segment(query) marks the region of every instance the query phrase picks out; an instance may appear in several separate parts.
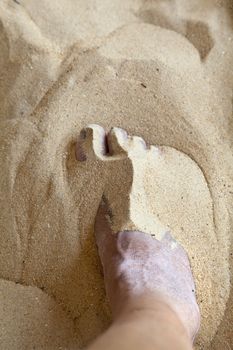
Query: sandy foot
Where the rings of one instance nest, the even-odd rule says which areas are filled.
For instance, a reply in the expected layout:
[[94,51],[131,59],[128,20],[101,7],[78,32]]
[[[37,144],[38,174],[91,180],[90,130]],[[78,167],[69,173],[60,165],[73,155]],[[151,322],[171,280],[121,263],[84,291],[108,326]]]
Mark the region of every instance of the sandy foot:
[[[203,0],[178,1],[108,0],[78,1],[68,0],[34,2],[5,0],[0,2],[0,102],[0,233],[0,271],[7,305],[13,305],[7,312],[11,321],[17,311],[19,323],[34,326],[33,313],[24,312],[25,298],[14,298],[7,294],[8,287],[3,279],[13,282],[12,291],[16,296],[20,284],[40,288],[46,296],[55,299],[70,318],[80,346],[84,346],[104,330],[111,321],[93,231],[96,213],[103,193],[114,211],[119,210],[113,200],[123,196],[122,187],[129,189],[128,194],[136,193],[130,180],[134,173],[135,189],[143,186],[144,194],[137,198],[125,197],[121,215],[112,219],[112,226],[118,229],[136,229],[153,234],[154,223],[162,228],[155,231],[158,239],[168,229],[187,251],[195,281],[197,298],[201,313],[201,325],[195,349],[229,349],[232,342],[233,305],[232,270],[233,263],[232,248],[232,121],[233,43],[232,20],[232,0],[215,1]],[[136,180],[138,174],[136,160],[127,158],[123,153],[112,161],[104,161],[98,157],[77,163],[74,150],[78,135],[85,125],[98,123],[108,131],[115,124],[133,134],[142,136],[148,143],[159,146],[160,151],[152,161],[145,161],[142,180]],[[5,325],[0,328],[4,335],[4,347],[12,349],[12,337],[16,344],[37,342],[38,348],[47,348],[42,337],[27,332],[27,339],[15,327]],[[61,329],[70,324],[64,317],[63,327],[53,324],[52,333],[62,333]],[[141,208],[137,217],[135,209],[125,215],[129,202]],[[50,315],[50,308],[46,302],[42,312]],[[23,287],[21,295],[28,294]],[[63,344],[69,344],[69,335]],[[111,183],[115,192],[111,194]],[[145,202],[147,211],[142,210]],[[23,312],[17,306],[21,303]],[[4,309],[1,314],[4,320]]]
[[[133,209],[140,204],[138,199],[139,191],[143,191],[141,177],[137,176],[139,190],[133,178],[129,181],[130,187],[122,185],[123,192],[108,201],[104,194],[97,215],[95,225],[95,233],[99,252],[104,271],[106,289],[114,315],[119,314],[127,301],[134,297],[147,294],[152,295],[152,301],[161,298],[172,307],[187,328],[191,338],[195,336],[199,327],[199,310],[196,303],[194,283],[189,263],[188,257],[183,249],[172,237],[169,231],[163,228],[164,233],[161,241],[154,239],[149,235],[139,231],[128,231],[118,232],[114,231],[114,222],[127,222],[127,216],[131,214],[134,219]],[[159,151],[155,146],[147,149],[145,141],[139,137],[131,137],[127,135],[126,131],[119,128],[114,128],[106,135],[103,128],[96,125],[92,125],[82,130],[76,149],[76,156],[79,161],[95,160],[95,156],[104,161],[109,161],[120,158],[136,165],[143,175],[144,161],[151,157],[150,162],[158,155]],[[144,212],[138,207],[136,213],[144,214],[142,219],[147,220],[147,214],[144,207]],[[158,226],[155,222],[153,235],[158,236]],[[126,205],[130,206],[124,212],[120,209]],[[115,183],[114,178],[109,180],[114,188]],[[118,220],[117,215],[123,215],[124,219]],[[129,173],[128,177],[135,176]],[[136,201],[133,206],[132,201]]]
[[151,213],[147,204],[147,200],[144,183],[145,179],[145,170],[148,164],[156,163],[159,158],[163,157],[162,149],[154,146],[147,147],[145,141],[140,137],[127,135],[126,131],[120,128],[112,128],[106,136],[104,129],[97,125],[91,125],[81,131],[80,138],[77,144],[76,151],[76,156],[78,160],[89,160],[88,165],[92,166],[90,162],[100,161],[106,168],[110,178],[104,189],[103,199],[110,203],[110,218],[113,231],[118,231],[126,229],[138,229],[145,230],[159,238],[163,237],[169,229],[156,217]]

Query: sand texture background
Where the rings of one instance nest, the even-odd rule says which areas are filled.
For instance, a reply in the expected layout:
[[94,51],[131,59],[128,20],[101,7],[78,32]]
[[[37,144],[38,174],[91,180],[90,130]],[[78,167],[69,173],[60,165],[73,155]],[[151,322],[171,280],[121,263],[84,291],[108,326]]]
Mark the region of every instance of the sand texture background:
[[[109,324],[111,318],[106,299],[100,265],[93,234],[94,219],[103,191],[109,183],[116,183],[124,189],[122,168],[118,161],[107,168],[104,162],[76,162],[74,152],[75,142],[81,129],[90,123],[96,123],[108,130],[113,126],[125,128],[129,133],[141,136],[150,144],[162,146],[164,156],[156,163],[147,160],[143,169],[145,198],[149,211],[171,230],[188,251],[196,283],[199,304],[201,309],[202,326],[194,349],[229,350],[233,344],[232,229],[233,167],[232,139],[233,131],[232,98],[233,76],[233,1],[201,0],[50,0],[33,1],[29,0],[1,0],[0,5],[0,288],[0,349],[79,349],[84,347]],[[143,228],[150,230],[145,221]]]

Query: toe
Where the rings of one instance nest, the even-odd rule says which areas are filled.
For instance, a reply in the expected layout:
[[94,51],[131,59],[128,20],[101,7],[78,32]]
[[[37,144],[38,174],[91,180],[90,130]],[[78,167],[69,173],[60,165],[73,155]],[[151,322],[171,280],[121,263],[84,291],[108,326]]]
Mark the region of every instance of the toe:
[[106,134],[104,130],[101,126],[93,124],[90,124],[85,128],[81,130],[76,146],[76,157],[78,161],[84,161],[88,159],[102,158],[102,157],[106,155],[107,151],[107,145]]
[[148,148],[147,147],[146,143],[143,138],[137,136],[133,136],[130,143],[131,143],[134,150],[140,151],[144,151]]
[[126,153],[127,151],[128,137],[127,132],[123,129],[115,127],[111,129],[107,136],[109,152],[110,155],[116,155],[120,153]]
[[158,147],[151,145],[148,150],[150,155],[153,159],[157,159],[161,154],[162,156],[162,151],[160,147]]

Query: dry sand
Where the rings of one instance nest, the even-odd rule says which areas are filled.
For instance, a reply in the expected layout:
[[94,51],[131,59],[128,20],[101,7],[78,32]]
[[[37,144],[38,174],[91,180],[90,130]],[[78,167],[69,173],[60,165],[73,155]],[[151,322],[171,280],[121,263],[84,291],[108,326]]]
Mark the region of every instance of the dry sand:
[[[1,349],[76,349],[84,347],[109,324],[111,318],[105,295],[102,275],[93,235],[93,222],[100,199],[104,190],[111,196],[118,191],[111,183],[117,183],[121,192],[127,191],[127,178],[122,179],[122,163],[116,162],[107,168],[105,162],[76,162],[74,154],[74,145],[80,130],[90,123],[100,124],[107,129],[116,126],[125,128],[129,133],[141,136],[149,143],[162,146],[162,156],[154,163],[148,159],[141,170],[144,175],[138,188],[143,188],[144,200],[152,218],[157,217],[163,225],[170,228],[188,252],[195,278],[202,319],[202,325],[195,349],[231,349],[233,338],[232,235],[233,157],[232,153],[233,19],[232,2],[212,0],[170,0],[165,1],[139,0],[59,0],[55,1],[1,0],[0,5],[0,192],[0,337]],[[151,233],[151,227],[143,214],[140,219],[135,215],[136,224]],[[134,201],[135,210],[141,209],[138,201]],[[134,173],[138,177],[139,170],[135,162]]]

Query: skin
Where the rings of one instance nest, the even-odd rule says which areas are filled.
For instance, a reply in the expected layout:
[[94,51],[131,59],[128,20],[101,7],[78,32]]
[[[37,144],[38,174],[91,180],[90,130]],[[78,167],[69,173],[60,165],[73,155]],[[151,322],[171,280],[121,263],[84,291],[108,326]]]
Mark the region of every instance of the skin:
[[[102,334],[87,350],[103,350],[108,349],[135,350],[139,349],[150,350],[154,349],[161,350],[175,349],[186,350],[192,349],[192,345],[199,328],[200,320],[199,309],[196,300],[194,283],[188,257],[183,248],[175,241],[170,233],[166,234],[162,241],[158,241],[146,233],[137,231],[112,232],[108,216],[109,212],[108,202],[102,200],[96,216],[95,229],[96,242],[103,268],[106,291],[113,314],[113,322],[107,331]],[[86,134],[83,130],[77,145],[78,149],[76,153],[78,161],[85,161],[88,156],[85,152],[86,147],[84,143],[91,144],[89,140],[82,136]],[[110,135],[99,141],[104,145],[111,142]],[[106,149],[111,149],[110,143]],[[122,130],[124,138],[126,133]]]

